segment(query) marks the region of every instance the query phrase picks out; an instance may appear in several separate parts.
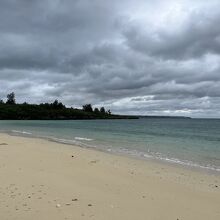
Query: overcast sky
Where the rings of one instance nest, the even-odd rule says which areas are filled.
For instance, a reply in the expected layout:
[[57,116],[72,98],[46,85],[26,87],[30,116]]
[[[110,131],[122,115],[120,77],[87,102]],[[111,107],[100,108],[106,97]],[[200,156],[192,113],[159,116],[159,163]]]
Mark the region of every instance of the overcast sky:
[[0,0],[0,99],[5,97],[7,93],[14,91],[18,102],[26,101],[32,103],[49,102],[58,99],[68,106],[78,107],[89,102],[98,107],[104,105],[115,113],[130,114],[169,115],[181,115],[197,117],[220,117],[220,0],[165,0],[72,0]]

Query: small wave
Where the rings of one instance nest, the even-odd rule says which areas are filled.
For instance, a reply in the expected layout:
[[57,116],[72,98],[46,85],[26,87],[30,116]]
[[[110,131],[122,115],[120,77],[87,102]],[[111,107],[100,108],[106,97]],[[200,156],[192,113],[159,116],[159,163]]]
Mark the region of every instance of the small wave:
[[25,134],[29,135],[33,134],[30,132],[22,131],[16,130],[12,130],[13,133]]
[[45,139],[59,143],[61,143],[71,145],[75,145],[81,147],[91,148],[95,148],[97,147],[93,145],[89,145],[81,142],[77,140],[67,139],[58,138],[54,137],[48,137]]
[[81,137],[76,137],[73,139],[78,140],[82,140],[89,141],[93,141],[93,139]]
[[49,137],[46,139],[50,140],[61,143],[68,144],[76,144],[77,142],[73,140],[68,139],[64,139],[52,137]]
[[169,158],[157,152],[152,152],[148,151],[148,153],[135,150],[128,149],[124,148],[116,149],[108,148],[107,150],[108,152],[119,153],[125,154],[141,158],[155,159],[163,161],[170,163],[177,164],[185,166],[193,167],[198,168],[214,171],[220,172],[220,167],[208,164],[206,165],[199,164],[194,162],[185,160],[181,160],[177,158]]
[[156,157],[156,159],[158,159],[172,163],[180,164],[181,165],[195,167],[199,168],[206,169],[214,171],[216,171],[220,172],[220,167],[218,167],[210,165],[201,165],[197,163],[195,163],[191,161],[183,161],[179,159],[175,158],[160,157]]

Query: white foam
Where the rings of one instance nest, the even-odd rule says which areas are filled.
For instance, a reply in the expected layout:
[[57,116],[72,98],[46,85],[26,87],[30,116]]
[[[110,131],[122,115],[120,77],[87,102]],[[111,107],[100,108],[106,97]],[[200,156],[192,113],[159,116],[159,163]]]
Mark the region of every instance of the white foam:
[[163,155],[158,152],[150,152],[150,150],[148,150],[148,153],[135,150],[132,150],[124,148],[119,148],[121,149],[108,149],[107,151],[111,152],[120,153],[124,153],[132,156],[144,158],[149,158],[161,160],[169,163],[178,164],[185,166],[190,166],[192,167],[205,169],[215,171],[220,172],[220,167],[211,165],[210,164],[204,165],[199,164],[194,162],[185,160],[181,160],[177,158],[169,158],[164,155]]
[[16,130],[12,130],[12,132],[17,133],[31,135],[33,133],[30,132],[22,131]]
[[89,145],[81,142],[77,140],[67,139],[58,138],[54,137],[49,137],[46,139],[61,143],[68,144],[73,145],[71,144],[76,145],[82,147],[91,148],[95,148],[97,147],[93,145]]
[[68,139],[65,139],[53,137],[48,137],[49,140],[55,141],[60,143],[69,144],[77,144],[77,141]]
[[78,140],[91,141],[93,141],[93,139],[81,137],[76,137],[73,139]]
[[215,167],[211,165],[201,165],[197,163],[195,163],[191,161],[183,161],[176,158],[159,157],[158,157],[156,158],[158,159],[172,163],[176,163],[182,165],[190,166],[193,167],[197,167],[199,168],[211,170],[220,172],[220,167]]

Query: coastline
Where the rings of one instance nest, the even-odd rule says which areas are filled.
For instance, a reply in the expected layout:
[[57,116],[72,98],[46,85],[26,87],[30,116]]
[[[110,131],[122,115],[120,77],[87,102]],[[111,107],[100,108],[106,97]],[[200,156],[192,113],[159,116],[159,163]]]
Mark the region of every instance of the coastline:
[[0,195],[0,219],[72,219],[147,219],[216,219],[220,218],[220,177],[211,173],[206,173],[154,161],[148,160],[139,160],[134,158],[102,152],[95,149],[82,148],[71,145],[71,146],[36,138],[29,138],[18,136],[11,136],[1,133],[0,136],[0,176],[1,180]]
[[9,131],[0,131],[0,134],[7,134],[11,136],[20,137],[33,138],[42,139],[48,141],[71,146],[80,147],[88,149],[92,149],[98,151],[114,155],[124,156],[127,157],[140,160],[151,161],[154,163],[168,164],[170,166],[178,167],[186,169],[193,170],[200,172],[212,174],[216,175],[220,175],[220,168],[215,167],[211,166],[207,167],[193,162],[191,161],[184,161],[177,158],[157,157],[151,155],[144,152],[135,151],[125,149],[117,150],[109,148],[105,149],[81,142],[80,140],[91,140],[93,139],[83,138],[78,138],[74,140],[65,139],[61,139],[56,137],[50,136],[37,136],[37,135],[30,132],[17,130],[13,130]]

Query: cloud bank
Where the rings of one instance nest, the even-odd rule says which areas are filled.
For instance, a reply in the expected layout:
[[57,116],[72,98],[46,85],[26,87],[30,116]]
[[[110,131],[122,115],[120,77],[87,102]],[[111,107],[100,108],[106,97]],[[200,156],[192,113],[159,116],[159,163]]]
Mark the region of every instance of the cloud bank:
[[89,102],[98,107],[104,105],[115,113],[127,114],[174,115],[183,115],[197,117],[220,117],[220,2],[213,0],[178,1],[170,0],[166,1],[158,0],[150,1],[138,0],[106,1],[96,0],[92,1],[86,0],[44,0],[40,1],[24,0],[1,0],[0,6],[0,98],[4,98],[8,92],[15,91],[18,102],[40,103],[57,99],[62,100],[65,105],[77,107]]

